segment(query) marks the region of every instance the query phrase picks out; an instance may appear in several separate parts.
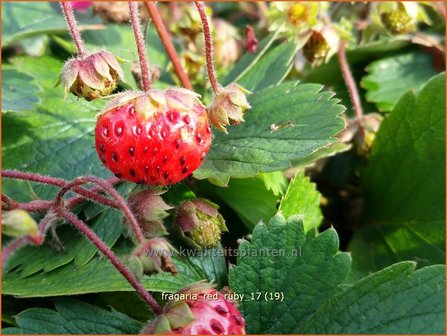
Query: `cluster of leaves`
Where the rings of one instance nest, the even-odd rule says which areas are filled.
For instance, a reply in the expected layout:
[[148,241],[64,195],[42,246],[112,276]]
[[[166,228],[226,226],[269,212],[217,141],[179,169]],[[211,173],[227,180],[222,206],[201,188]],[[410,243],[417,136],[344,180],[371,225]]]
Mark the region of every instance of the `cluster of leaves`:
[[[193,185],[175,185],[163,196],[168,203],[176,204],[192,192],[219,204],[230,232],[224,236],[222,244],[199,255],[174,257],[178,275],[163,273],[144,277],[142,283],[146,289],[155,293],[176,291],[191,283],[205,279],[244,295],[239,307],[246,320],[248,333],[443,333],[445,329],[445,78],[434,66],[433,55],[415,45],[413,37],[381,35],[377,40],[352,46],[346,53],[360,87],[365,112],[386,112],[369,155],[361,155],[335,136],[346,127],[342,114],[352,115],[351,103],[335,56],[325,65],[297,71],[293,65],[299,42],[291,40],[284,44],[279,32],[268,32],[260,28],[260,42],[255,53],[245,53],[231,69],[218,69],[224,85],[235,81],[254,93],[249,98],[252,108],[246,115],[244,124],[228,128],[228,135],[215,133],[212,148],[203,165],[193,176],[199,181]],[[104,101],[86,102],[69,95],[63,100],[63,88],[54,87],[64,61],[74,51],[57,4],[37,3],[2,3],[2,145],[3,169],[17,169],[70,179],[87,173],[106,178],[111,176],[97,157],[92,138],[96,115]],[[26,246],[14,255],[3,272],[3,318],[5,334],[60,333],[137,333],[151,314],[134,295],[132,288],[92,245],[67,225],[58,225],[56,229],[58,241],[49,239],[42,247]],[[104,47],[124,59],[134,58],[135,46],[129,25],[109,23],[105,25],[89,11],[77,14],[88,49],[95,50]],[[132,248],[118,211],[87,203],[75,210],[118,256],[126,256]],[[154,28],[149,26],[147,35],[150,63],[164,70],[153,86],[162,88],[176,84],[166,54]],[[56,190],[51,187],[4,179],[2,192],[21,202],[54,197]],[[216,3],[213,7],[215,16],[228,17],[232,11],[254,11],[254,5]],[[247,239],[239,245],[239,257],[225,258],[222,253],[244,235]],[[135,88],[130,62],[123,65],[128,83],[120,83],[120,89]],[[118,188],[125,197],[135,186],[125,183]],[[354,10],[355,4],[337,4],[339,12]],[[203,85],[197,85],[205,100],[209,99]],[[237,18],[235,24],[241,27],[248,22]]]

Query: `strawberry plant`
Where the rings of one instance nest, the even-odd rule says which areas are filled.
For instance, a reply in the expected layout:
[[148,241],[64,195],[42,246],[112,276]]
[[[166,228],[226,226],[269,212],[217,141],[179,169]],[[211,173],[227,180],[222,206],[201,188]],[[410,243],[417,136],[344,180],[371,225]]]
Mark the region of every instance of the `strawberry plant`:
[[3,2],[2,13],[2,330],[3,334],[445,334],[445,3],[441,2],[168,2]]

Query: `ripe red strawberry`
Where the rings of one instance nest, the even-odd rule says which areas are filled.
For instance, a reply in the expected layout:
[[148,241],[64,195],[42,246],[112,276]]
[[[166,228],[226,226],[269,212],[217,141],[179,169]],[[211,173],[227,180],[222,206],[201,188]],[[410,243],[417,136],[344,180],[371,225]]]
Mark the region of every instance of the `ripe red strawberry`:
[[205,109],[195,93],[184,89],[169,89],[164,91],[152,90],[148,93],[134,92],[129,92],[119,95],[105,107],[105,111],[98,118],[95,131],[96,148],[99,156],[104,165],[108,168],[118,177],[137,183],[144,183],[150,185],[167,185],[176,183],[184,179],[194,172],[202,163],[211,145],[211,131]]
[[245,334],[245,321],[236,307],[234,303],[226,299],[224,295],[219,292],[206,283],[196,283],[182,290],[176,294],[179,300],[169,302],[165,307],[163,313],[145,327],[142,334],[160,334],[207,335],[218,335]]

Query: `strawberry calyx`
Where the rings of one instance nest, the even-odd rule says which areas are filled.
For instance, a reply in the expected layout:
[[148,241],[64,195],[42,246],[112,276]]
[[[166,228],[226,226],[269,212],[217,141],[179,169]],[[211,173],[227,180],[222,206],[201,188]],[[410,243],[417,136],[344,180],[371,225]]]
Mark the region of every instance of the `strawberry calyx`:
[[97,115],[99,116],[109,111],[120,107],[130,102],[135,103],[135,111],[144,121],[156,116],[156,114],[161,113],[166,109],[170,109],[180,111],[191,111],[196,103],[197,104],[204,107],[199,98],[202,96],[192,91],[181,88],[170,88],[165,90],[159,90],[153,89],[147,92],[137,91],[127,91],[114,95],[106,104],[103,110]]
[[227,134],[226,126],[231,125],[238,125],[244,122],[244,114],[246,110],[251,108],[250,104],[248,103],[247,96],[250,92],[236,83],[231,83],[226,87],[219,90],[212,103],[207,109],[210,121],[211,124],[219,130]]
[[111,53],[106,51],[100,51],[84,56],[78,56],[67,61],[64,65],[60,79],[65,89],[66,94],[68,90],[75,95],[83,98],[89,101],[101,97],[109,95],[116,89],[118,80],[123,80],[124,74],[119,64],[118,58]]

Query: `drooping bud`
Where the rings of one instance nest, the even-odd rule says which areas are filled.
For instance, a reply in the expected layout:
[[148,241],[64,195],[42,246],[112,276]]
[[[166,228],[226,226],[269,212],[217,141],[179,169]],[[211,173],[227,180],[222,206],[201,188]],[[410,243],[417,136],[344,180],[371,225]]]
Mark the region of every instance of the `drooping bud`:
[[172,261],[171,256],[172,254],[177,252],[173,246],[169,244],[167,240],[163,238],[152,238],[143,243],[140,247],[137,248],[133,254],[135,256],[139,259],[142,265],[144,273],[149,275],[154,273],[165,272],[169,272],[173,274],[177,274],[177,269]]
[[258,41],[255,34],[253,27],[252,27],[249,25],[248,24],[245,28],[245,47],[248,53],[256,53],[258,45]]
[[218,211],[218,205],[204,199],[196,199],[192,200],[187,200],[181,203],[176,210],[176,217],[174,222],[175,226],[179,229],[180,233],[191,246],[198,249],[214,247],[220,240],[222,232],[226,232],[228,231],[223,218]]
[[238,125],[242,122],[244,122],[243,116],[246,110],[250,108],[246,95],[251,93],[250,92],[234,82],[226,87],[221,89],[216,95],[211,105],[207,109],[209,118],[212,125],[223,132],[227,133],[226,128],[225,127],[229,125]]
[[84,98],[89,101],[93,100],[97,98],[109,95],[116,89],[118,80],[123,80],[124,75],[117,58],[111,53],[106,51],[101,51],[83,57],[79,56],[69,60],[64,65],[60,80],[64,86],[66,92],[70,91],[76,96]]
[[39,246],[43,241],[43,235],[39,232],[37,224],[27,211],[20,209],[14,209],[14,210],[2,212],[2,233],[8,236],[15,237],[23,237],[28,236],[31,241]]
[[149,189],[131,194],[128,198],[128,204],[130,208],[135,215],[137,220],[141,224],[145,237],[148,238],[162,236],[167,234],[166,228],[163,224],[163,219],[169,215],[167,211],[173,208],[166,204],[161,196],[165,192],[158,190],[151,190]]
[[223,67],[225,68],[235,63],[240,56],[242,51],[242,43],[240,39],[236,28],[232,25],[226,21],[221,19],[213,19],[213,28],[212,30],[214,46],[214,58],[215,64],[218,68]]
[[[98,15],[107,23],[127,23],[130,19],[128,3],[124,1],[93,1],[93,12]],[[148,14],[143,3],[141,1],[138,5],[140,10],[141,19],[143,22],[148,20]]]
[[239,312],[235,303],[229,300],[225,294],[218,291],[211,285],[205,282],[200,282],[189,286],[172,295],[178,299],[174,300],[170,300],[164,308],[162,313],[145,327],[141,334],[181,334],[185,335],[208,334],[228,335],[237,334],[245,334],[245,323],[244,319]]

